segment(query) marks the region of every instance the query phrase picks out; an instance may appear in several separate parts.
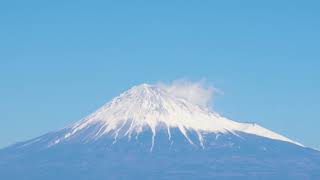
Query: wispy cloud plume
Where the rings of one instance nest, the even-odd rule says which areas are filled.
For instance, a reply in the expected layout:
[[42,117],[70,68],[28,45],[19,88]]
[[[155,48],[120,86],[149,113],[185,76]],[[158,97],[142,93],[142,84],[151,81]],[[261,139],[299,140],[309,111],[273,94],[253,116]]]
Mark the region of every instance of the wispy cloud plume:
[[210,108],[212,104],[213,98],[214,93],[218,90],[212,86],[208,85],[208,83],[204,80],[196,81],[192,81],[184,79],[179,79],[181,80],[176,80],[171,83],[165,83],[161,82],[157,83],[157,86],[165,90],[176,97],[183,98],[190,102],[206,108]]

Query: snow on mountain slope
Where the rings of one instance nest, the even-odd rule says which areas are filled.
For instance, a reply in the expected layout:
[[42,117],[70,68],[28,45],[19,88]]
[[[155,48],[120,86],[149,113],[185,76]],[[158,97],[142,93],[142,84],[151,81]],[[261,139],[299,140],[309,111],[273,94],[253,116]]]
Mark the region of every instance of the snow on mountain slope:
[[195,179],[253,179],[320,179],[320,153],[297,143],[279,134],[252,123],[241,123],[230,120],[206,108],[207,99],[201,101],[202,95],[188,98],[198,91],[182,94],[158,85],[151,85],[143,84],[134,87],[118,96],[84,119],[68,127],[47,133],[33,139],[15,144],[0,150],[0,177],[4,179],[17,180],[25,179],[38,180],[75,179],[79,180],[102,179]]
[[92,139],[97,139],[105,135],[111,135],[116,140],[120,132],[122,136],[127,136],[131,139],[131,136],[137,135],[147,129],[151,130],[153,134],[153,139],[159,129],[166,129],[169,140],[171,135],[170,129],[174,128],[178,128],[188,141],[192,143],[188,136],[188,131],[192,130],[196,132],[201,143],[203,140],[202,133],[231,133],[238,136],[237,132],[242,132],[268,138],[287,142],[302,146],[302,145],[274,132],[252,123],[241,123],[233,121],[223,117],[216,113],[192,103],[185,99],[175,96],[159,86],[144,84],[135,86],[115,98],[87,117],[71,126],[65,129],[66,131],[63,136],[55,140],[51,143],[54,145],[71,138],[87,128],[95,125],[99,128],[94,128],[95,132],[91,133],[87,138]]

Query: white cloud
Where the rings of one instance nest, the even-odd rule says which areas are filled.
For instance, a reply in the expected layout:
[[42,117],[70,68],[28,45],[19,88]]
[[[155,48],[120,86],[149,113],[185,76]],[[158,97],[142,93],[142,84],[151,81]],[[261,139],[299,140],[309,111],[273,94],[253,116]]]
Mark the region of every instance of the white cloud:
[[183,98],[190,102],[198,105],[202,107],[211,108],[214,92],[217,92],[217,88],[216,90],[213,86],[208,85],[205,80],[196,81],[192,81],[183,79],[179,79],[181,80],[176,80],[171,83],[165,83],[161,82],[157,83],[157,86],[165,90],[176,97]]

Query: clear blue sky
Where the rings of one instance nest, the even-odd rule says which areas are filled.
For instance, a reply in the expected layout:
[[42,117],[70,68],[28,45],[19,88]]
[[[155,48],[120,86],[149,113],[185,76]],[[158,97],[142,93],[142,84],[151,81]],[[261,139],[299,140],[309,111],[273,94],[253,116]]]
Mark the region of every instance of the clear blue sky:
[[319,1],[208,1],[120,1],[19,1],[11,0],[0,2],[0,147],[41,135],[46,132],[64,127],[88,114],[112,98],[133,85],[144,82],[153,83],[159,80],[169,81],[181,78],[196,80],[203,78],[223,91],[224,95],[217,95],[214,101],[215,109],[225,116],[240,121],[253,121],[311,147],[320,149],[320,69],[320,5]]

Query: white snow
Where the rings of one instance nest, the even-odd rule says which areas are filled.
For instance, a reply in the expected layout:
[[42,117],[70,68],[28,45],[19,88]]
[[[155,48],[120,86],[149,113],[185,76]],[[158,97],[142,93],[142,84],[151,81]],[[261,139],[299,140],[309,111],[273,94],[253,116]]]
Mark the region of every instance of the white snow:
[[[108,133],[113,132],[115,143],[119,132],[124,126],[128,126],[126,129],[125,135],[131,137],[132,134],[139,134],[147,127],[151,128],[154,137],[159,126],[165,125],[167,129],[169,137],[170,139],[170,128],[178,128],[188,141],[192,144],[192,141],[188,138],[187,131],[189,130],[193,130],[197,132],[202,146],[203,140],[201,133],[205,132],[222,133],[233,133],[242,132],[277,140],[289,142],[302,146],[302,145],[287,138],[281,135],[264,128],[256,124],[248,123],[241,123],[233,121],[223,117],[218,114],[196,104],[192,103],[185,98],[175,96],[174,94],[158,85],[153,85],[144,84],[135,86],[118,96],[84,119],[70,127],[71,130],[64,135],[63,139],[68,139],[83,129],[94,124],[99,124],[100,127],[92,138],[96,139]],[[151,143],[154,144],[154,138]],[[61,142],[60,140],[55,142],[57,143]]]

